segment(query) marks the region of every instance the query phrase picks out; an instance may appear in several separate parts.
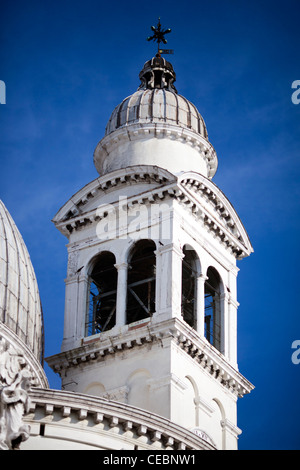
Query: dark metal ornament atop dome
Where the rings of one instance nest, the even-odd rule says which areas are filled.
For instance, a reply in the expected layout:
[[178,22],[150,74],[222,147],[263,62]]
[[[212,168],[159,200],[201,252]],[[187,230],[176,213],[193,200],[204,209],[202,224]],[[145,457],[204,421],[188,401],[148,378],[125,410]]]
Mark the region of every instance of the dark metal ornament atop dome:
[[157,55],[145,63],[143,68],[139,75],[141,82],[141,84],[138,90],[149,89],[165,89],[177,93],[176,87],[172,84],[176,81],[176,76],[172,64],[161,57],[161,54],[174,52],[171,50],[160,49],[160,43],[166,44],[165,35],[171,32],[171,28],[165,29],[161,28],[160,18],[159,17],[157,27],[151,26],[151,28],[154,34],[146,39],[146,40],[157,42],[158,46]]
[[158,55],[160,52],[160,43],[166,44],[167,42],[166,38],[165,40],[165,35],[171,32],[171,30],[170,28],[166,29],[165,30],[161,28],[160,17],[158,20],[158,23],[156,27],[152,26],[151,25],[151,30],[152,30],[154,34],[146,39],[149,41],[152,41],[157,42],[158,46]]

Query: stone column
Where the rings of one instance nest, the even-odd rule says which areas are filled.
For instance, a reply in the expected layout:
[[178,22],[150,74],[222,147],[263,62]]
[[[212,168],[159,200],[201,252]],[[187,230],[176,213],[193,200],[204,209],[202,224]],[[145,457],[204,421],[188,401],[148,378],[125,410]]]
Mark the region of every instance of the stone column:
[[126,324],[126,316],[127,294],[127,284],[128,264],[124,262],[125,263],[115,264],[115,266],[118,272],[117,290],[116,311],[116,326],[120,327]]
[[225,292],[220,295],[220,352],[226,356],[227,357],[229,357],[229,328],[228,305],[228,301],[229,297],[228,293]]
[[205,332],[204,330],[205,308],[205,282],[208,278],[205,274],[200,274],[197,278],[197,282],[196,293],[197,297],[195,298],[197,299],[196,304],[197,309],[196,310],[196,319],[197,331],[199,335],[203,337]]

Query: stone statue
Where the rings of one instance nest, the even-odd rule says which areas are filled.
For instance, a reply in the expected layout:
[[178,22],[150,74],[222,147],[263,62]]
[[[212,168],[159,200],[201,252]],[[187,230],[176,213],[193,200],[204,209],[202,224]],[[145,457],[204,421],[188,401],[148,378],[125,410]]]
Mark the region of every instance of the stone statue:
[[30,403],[28,392],[30,388],[32,377],[23,355],[2,337],[0,335],[0,450],[14,450],[19,449],[21,442],[29,438],[30,426],[23,423],[23,415],[28,412]]

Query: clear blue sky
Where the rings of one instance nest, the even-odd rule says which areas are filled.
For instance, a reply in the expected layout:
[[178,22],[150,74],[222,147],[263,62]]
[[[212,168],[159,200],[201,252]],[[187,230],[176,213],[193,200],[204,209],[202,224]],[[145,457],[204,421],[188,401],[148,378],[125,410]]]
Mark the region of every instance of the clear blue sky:
[[[64,289],[67,261],[65,245],[67,241],[55,228],[51,220],[59,208],[78,190],[97,176],[93,163],[93,151],[104,132],[106,123],[114,107],[139,86],[138,74],[144,63],[155,54],[155,46],[145,40],[159,15],[164,27],[173,28],[167,46],[176,52],[171,59],[177,75],[176,86],[179,92],[195,104],[206,121],[209,137],[218,154],[219,168],[213,180],[225,193],[241,217],[255,250],[249,258],[239,262],[238,291],[238,360],[241,373],[256,386],[255,390],[238,402],[238,424],[243,431],[239,444],[240,449],[300,449],[300,366],[292,363],[292,342],[300,339],[299,278],[299,167],[300,106],[292,103],[292,81],[300,80],[299,37],[300,0],[267,0],[153,1],[149,2],[131,1],[102,2],[89,0],[33,1],[1,1],[0,38],[0,79],[6,83],[6,105],[0,105],[0,196],[15,220],[28,247],[37,276],[45,316],[46,356],[57,353],[60,349],[63,331]],[[59,382],[54,374],[46,368],[51,386],[57,389]]]

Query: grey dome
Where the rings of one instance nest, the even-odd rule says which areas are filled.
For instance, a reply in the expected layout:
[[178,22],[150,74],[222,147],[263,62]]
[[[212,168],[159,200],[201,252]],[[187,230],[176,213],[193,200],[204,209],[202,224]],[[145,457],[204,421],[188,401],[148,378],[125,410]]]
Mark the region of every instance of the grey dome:
[[16,334],[29,348],[38,360],[42,360],[44,342],[43,331],[43,319],[40,299],[38,287],[34,271],[27,248],[19,231],[6,207],[0,199],[0,321]]
[[173,125],[177,125],[195,132],[208,140],[206,127],[203,119],[196,107],[192,103],[182,96],[178,94],[174,84],[176,76],[171,63],[158,55],[145,63],[143,68],[139,75],[141,82],[139,89],[130,96],[124,99],[113,111],[106,127],[105,135],[109,134],[121,127],[138,123],[164,123]]
[[181,127],[189,129],[201,135],[206,139],[208,138],[206,127],[203,119],[195,106],[184,97],[166,89],[143,89],[137,91],[133,94],[125,99],[114,109],[106,127],[105,136],[121,127],[136,123],[163,123],[177,125]]

